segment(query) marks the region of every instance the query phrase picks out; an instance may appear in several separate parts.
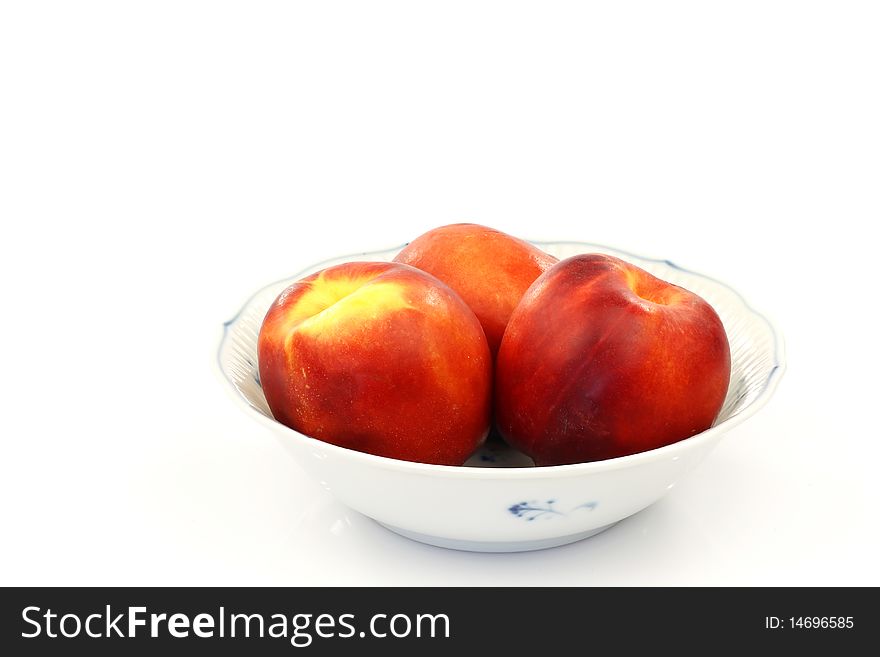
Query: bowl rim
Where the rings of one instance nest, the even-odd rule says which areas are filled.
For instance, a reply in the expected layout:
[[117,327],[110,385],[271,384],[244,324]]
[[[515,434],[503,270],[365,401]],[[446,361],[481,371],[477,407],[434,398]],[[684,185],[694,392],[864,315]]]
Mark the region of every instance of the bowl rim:
[[362,452],[307,436],[265,415],[247,401],[225,372],[221,359],[232,327],[258,295],[284,282],[297,280],[309,272],[343,260],[385,254],[404,248],[408,243],[384,249],[359,252],[328,258],[305,267],[297,273],[265,285],[252,294],[241,306],[234,316],[222,323],[222,333],[214,362],[215,373],[224,383],[223,387],[253,416],[270,430],[279,431],[309,446],[360,462],[365,466],[435,476],[474,479],[524,480],[552,477],[576,477],[621,469],[668,458],[676,461],[681,454],[713,441],[751,417],[766,404],[773,395],[786,369],[784,340],[778,326],[764,313],[757,310],[735,289],[718,279],[681,266],[669,259],[648,257],[603,244],[573,240],[525,240],[536,246],[570,246],[594,248],[639,260],[666,265],[685,274],[707,280],[731,292],[743,307],[767,326],[773,338],[773,354],[774,364],[762,388],[755,398],[737,414],[699,433],[671,444],[630,455],[590,462],[548,466],[487,468],[468,466],[454,466],[408,461]]

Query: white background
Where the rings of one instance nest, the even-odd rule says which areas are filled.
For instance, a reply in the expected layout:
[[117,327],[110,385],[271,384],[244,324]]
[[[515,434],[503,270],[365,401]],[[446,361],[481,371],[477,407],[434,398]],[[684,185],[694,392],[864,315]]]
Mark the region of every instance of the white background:
[[[876,3],[834,2],[469,2],[5,2],[0,10],[0,192],[2,303],[0,574],[1,584],[268,584],[685,585],[880,584],[878,564],[877,291],[875,225],[880,217],[880,22]],[[214,369],[221,326],[255,290],[327,257],[397,245],[435,226],[465,220],[483,223],[526,238],[587,240],[673,261],[727,282],[778,323],[786,339],[789,368],[769,406],[729,434],[702,465],[660,502],[594,539],[549,551],[504,555],[455,552],[408,542],[340,505],[304,474],[268,433],[234,403]]]

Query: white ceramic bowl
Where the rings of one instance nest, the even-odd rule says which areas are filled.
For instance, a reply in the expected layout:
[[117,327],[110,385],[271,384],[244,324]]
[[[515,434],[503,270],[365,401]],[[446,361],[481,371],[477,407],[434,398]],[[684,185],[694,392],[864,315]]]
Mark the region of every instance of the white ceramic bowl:
[[714,427],[688,439],[643,453],[591,463],[536,468],[529,458],[492,439],[462,467],[413,463],[357,452],[307,437],[273,420],[259,383],[256,351],[257,337],[265,313],[276,296],[293,281],[323,268],[348,261],[389,261],[403,247],[353,255],[319,263],[257,292],[226,325],[219,353],[219,368],[238,398],[257,420],[272,429],[283,445],[303,467],[342,502],[404,536],[437,546],[478,551],[520,551],[552,547],[592,536],[658,500],[717,444],[723,433],[748,418],[769,399],[784,370],[783,344],[777,331],[765,317],[751,309],[737,292],[717,281],[681,268],[668,261],[648,259],[599,245],[570,242],[541,242],[535,244],[561,259],[580,253],[597,252],[613,254],[644,268],[660,278],[692,290],[712,304],[723,321],[731,345],[732,371],[728,395]]

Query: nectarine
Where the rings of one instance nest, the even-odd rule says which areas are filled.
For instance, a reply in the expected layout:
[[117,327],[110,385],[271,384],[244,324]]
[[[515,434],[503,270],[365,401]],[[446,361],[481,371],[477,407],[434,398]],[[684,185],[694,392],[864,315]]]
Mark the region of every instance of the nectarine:
[[262,387],[272,414],[280,422],[304,434],[348,448],[398,459],[438,464],[461,465],[488,434],[491,405],[491,358],[485,337],[475,314],[451,289],[427,273],[403,264],[353,262],[329,268],[294,283],[280,294],[267,313],[258,337],[258,361]]
[[588,253],[562,260],[533,283],[512,315],[496,358],[495,415],[499,431],[508,442],[532,457],[539,466],[600,460],[641,452],[684,439],[710,427],[725,400],[730,374],[730,350],[723,324],[712,307],[696,294],[661,280],[620,258]]
[[556,263],[557,259],[525,241],[496,230],[475,224],[464,223],[439,227],[420,236],[407,245],[396,257],[394,261],[411,265],[428,272],[447,284],[460,295],[478,317],[485,333],[492,355],[496,353],[509,318],[524,293],[537,277]]

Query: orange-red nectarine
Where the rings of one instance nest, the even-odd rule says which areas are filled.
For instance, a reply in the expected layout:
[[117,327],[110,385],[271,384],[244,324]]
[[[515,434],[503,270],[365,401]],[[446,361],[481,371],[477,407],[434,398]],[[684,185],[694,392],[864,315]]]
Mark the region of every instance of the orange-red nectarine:
[[475,314],[451,289],[427,273],[403,264],[354,262],[332,267],[300,280],[283,291],[266,314],[258,339],[259,372],[266,399],[276,420],[304,434],[348,448],[397,459],[460,466],[488,434],[491,400],[491,358],[485,337]]
[[407,245],[396,257],[395,261],[411,265],[428,272],[447,284],[461,296],[477,316],[485,332],[492,355],[496,353],[509,318],[525,291],[537,277],[557,262],[557,258],[520,239],[487,227],[466,223],[439,227],[420,236]]

